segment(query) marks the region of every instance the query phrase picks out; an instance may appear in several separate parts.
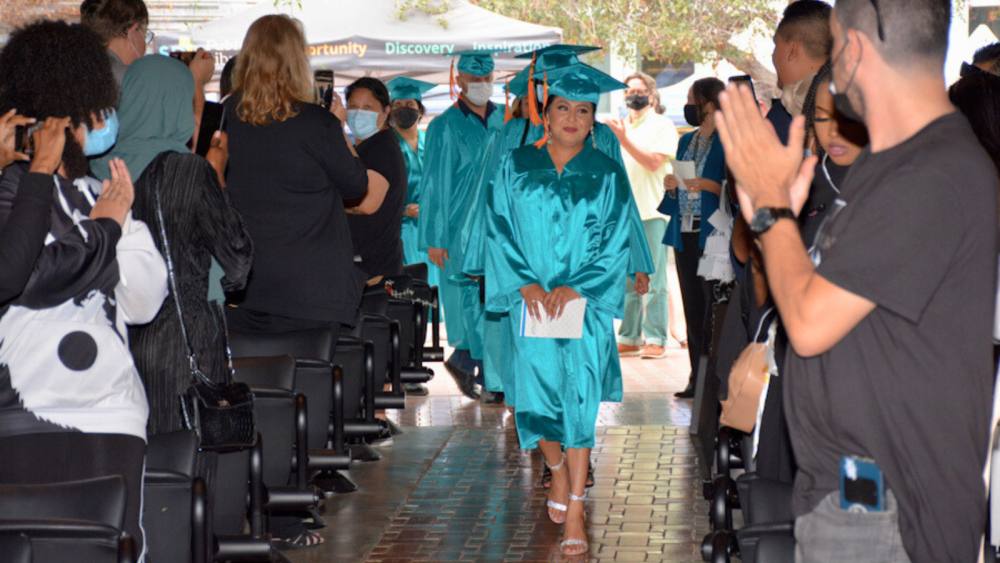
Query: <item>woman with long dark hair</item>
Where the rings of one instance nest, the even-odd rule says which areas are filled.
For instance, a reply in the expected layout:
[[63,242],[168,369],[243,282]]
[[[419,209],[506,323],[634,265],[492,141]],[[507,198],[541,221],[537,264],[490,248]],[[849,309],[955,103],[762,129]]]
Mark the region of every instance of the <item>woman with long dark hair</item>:
[[707,332],[709,310],[712,298],[711,284],[699,276],[697,272],[707,238],[714,230],[707,220],[719,208],[722,185],[726,178],[724,150],[716,132],[713,113],[720,107],[718,97],[725,87],[721,80],[712,77],[697,80],[689,90],[685,114],[686,121],[697,129],[684,135],[679,141],[676,160],[694,163],[696,178],[684,180],[685,189],[678,189],[681,185],[679,178],[671,173],[664,178],[666,193],[658,209],[670,218],[663,243],[675,248],[678,276],[687,327],[687,338],[691,372],[687,388],[676,395],[682,398],[692,398],[694,394],[694,377],[699,359],[707,350],[711,337]]

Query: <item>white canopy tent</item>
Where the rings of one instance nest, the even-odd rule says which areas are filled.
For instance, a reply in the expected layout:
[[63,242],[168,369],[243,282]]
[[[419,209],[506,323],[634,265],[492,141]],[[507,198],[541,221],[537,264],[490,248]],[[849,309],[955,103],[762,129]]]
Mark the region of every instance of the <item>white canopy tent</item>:
[[401,74],[447,85],[451,60],[443,55],[449,52],[471,49],[496,48],[506,51],[497,55],[497,70],[515,72],[525,67],[525,62],[513,56],[561,41],[560,28],[535,25],[508,18],[471,5],[464,0],[451,0],[449,10],[439,16],[414,11],[402,19],[396,17],[395,0],[293,0],[290,7],[276,8],[271,0],[264,1],[228,18],[217,20],[183,33],[157,35],[153,51],[164,55],[172,51],[205,48],[217,57],[217,72],[221,71],[222,64],[239,51],[248,28],[255,20],[266,14],[286,13],[303,22],[313,69],[334,69],[339,87],[365,74],[388,80]]

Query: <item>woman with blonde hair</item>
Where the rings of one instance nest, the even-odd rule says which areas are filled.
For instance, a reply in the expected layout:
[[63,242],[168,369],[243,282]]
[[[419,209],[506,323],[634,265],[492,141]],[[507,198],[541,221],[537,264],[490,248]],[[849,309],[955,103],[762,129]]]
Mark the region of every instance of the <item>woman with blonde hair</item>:
[[[227,294],[226,314],[230,329],[251,332],[284,332],[320,328],[339,330],[341,325],[353,325],[367,276],[353,263],[354,254],[344,201],[368,197],[369,175],[343,131],[347,112],[336,93],[330,111],[314,104],[306,41],[299,23],[286,15],[267,15],[252,23],[237,59],[233,76],[233,94],[225,101],[224,128],[228,134],[230,159],[225,179],[232,202],[243,217],[256,252],[245,290]],[[271,532],[282,548],[313,547],[323,542],[319,535],[306,530],[298,518],[271,516]]]
[[298,21],[284,15],[267,15],[252,23],[237,59],[233,77],[234,91],[225,103],[225,128],[229,136],[230,160],[226,177],[233,203],[244,218],[255,246],[255,259],[245,291],[228,294],[227,318],[233,331],[282,332],[353,324],[366,277],[356,266],[344,201],[368,197],[369,175],[343,131],[347,112],[336,93],[330,111],[314,104],[306,41]]

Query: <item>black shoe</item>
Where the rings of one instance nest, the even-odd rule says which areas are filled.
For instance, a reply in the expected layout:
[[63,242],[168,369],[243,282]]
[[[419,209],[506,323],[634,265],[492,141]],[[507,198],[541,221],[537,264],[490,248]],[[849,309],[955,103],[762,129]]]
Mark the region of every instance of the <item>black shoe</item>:
[[683,391],[677,392],[674,395],[675,398],[682,399],[693,399],[695,395],[695,391],[693,383],[689,382],[687,386]]
[[503,404],[505,398],[503,392],[496,392],[484,391],[481,395],[481,403],[491,405],[496,405]]
[[448,372],[455,380],[460,390],[464,395],[473,400],[477,400],[481,397],[476,389],[476,385],[474,381],[475,375],[474,373],[467,372],[461,369],[457,366],[449,362],[445,362],[444,366]]
[[417,383],[402,383],[402,389],[406,395],[419,396],[426,396],[429,394],[429,390],[425,385]]

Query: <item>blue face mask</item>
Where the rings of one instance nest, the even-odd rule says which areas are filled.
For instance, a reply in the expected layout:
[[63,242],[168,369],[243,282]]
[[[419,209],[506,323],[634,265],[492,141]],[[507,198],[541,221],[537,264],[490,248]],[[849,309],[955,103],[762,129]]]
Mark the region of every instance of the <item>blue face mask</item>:
[[376,134],[379,130],[378,119],[381,113],[366,110],[354,109],[350,109],[347,113],[347,125],[358,139],[366,139]]
[[108,151],[115,145],[119,130],[119,124],[117,113],[113,111],[104,117],[104,127],[98,130],[93,130],[87,129],[83,150],[85,156],[90,157],[100,155]]

